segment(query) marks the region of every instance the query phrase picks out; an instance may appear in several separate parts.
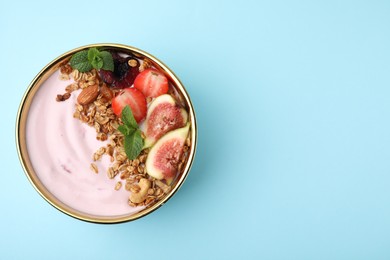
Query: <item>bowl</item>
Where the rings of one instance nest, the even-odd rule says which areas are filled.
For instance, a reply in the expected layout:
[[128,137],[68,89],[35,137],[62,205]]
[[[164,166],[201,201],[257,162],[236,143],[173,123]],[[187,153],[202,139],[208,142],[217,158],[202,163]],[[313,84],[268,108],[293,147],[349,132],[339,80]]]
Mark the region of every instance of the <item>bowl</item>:
[[[190,98],[184,86],[175,74],[162,62],[150,54],[137,48],[120,44],[103,43],[83,46],[64,53],[45,66],[30,83],[22,99],[17,116],[16,125],[16,142],[19,158],[24,171],[32,185],[45,200],[61,212],[80,220],[96,223],[120,223],[138,219],[154,211],[166,203],[180,188],[188,175],[195,156],[197,140],[197,127],[194,109]],[[73,84],[72,77],[82,77],[73,73],[68,78],[62,70],[74,53],[92,48],[119,53],[123,56],[130,55],[143,64],[151,66],[164,74],[169,82],[171,95],[175,97],[177,102],[187,111],[190,130],[186,142],[188,146],[176,177],[169,183],[165,182],[157,187],[153,181],[150,193],[156,192],[150,195],[150,203],[139,204],[129,203],[124,198],[133,192],[137,185],[132,184],[120,174],[119,168],[110,167],[117,158],[112,154],[97,155],[106,159],[95,158],[99,142],[92,136],[96,129],[74,118],[78,108],[83,109],[77,102],[76,95],[78,90],[65,97],[65,88]],[[135,165],[135,160],[125,166],[134,165],[140,174],[145,166],[140,159]],[[100,141],[103,148],[110,139],[110,133]],[[133,176],[136,181],[141,177]],[[98,170],[99,163],[103,171]],[[163,194],[155,195],[162,190]],[[56,105],[52,102],[57,98]]]

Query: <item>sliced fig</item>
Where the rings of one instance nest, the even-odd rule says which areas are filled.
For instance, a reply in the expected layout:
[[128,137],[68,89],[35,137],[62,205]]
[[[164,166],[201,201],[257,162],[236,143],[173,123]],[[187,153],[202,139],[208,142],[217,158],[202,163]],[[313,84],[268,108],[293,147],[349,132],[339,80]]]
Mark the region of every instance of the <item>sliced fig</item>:
[[188,118],[188,114],[184,109],[177,105],[173,97],[167,94],[165,94],[156,98],[151,104],[148,109],[146,119],[142,127],[142,129],[146,137],[144,144],[144,148],[150,147],[160,138],[166,133],[175,129],[180,128],[185,126]]
[[155,145],[151,149],[149,153],[145,164],[147,172],[150,176],[160,180],[165,179],[169,185],[177,173],[178,166],[183,150],[184,145],[189,132],[190,124],[188,123],[185,127],[174,130],[169,132],[157,141]]

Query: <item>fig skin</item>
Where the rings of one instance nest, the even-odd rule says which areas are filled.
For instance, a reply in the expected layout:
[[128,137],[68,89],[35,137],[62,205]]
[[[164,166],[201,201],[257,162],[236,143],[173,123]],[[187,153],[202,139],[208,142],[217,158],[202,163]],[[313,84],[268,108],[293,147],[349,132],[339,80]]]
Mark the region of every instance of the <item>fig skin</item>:
[[169,132],[159,139],[156,143],[151,149],[149,153],[145,164],[147,173],[151,176],[155,178],[160,180],[165,179],[169,185],[177,174],[177,166],[183,152],[183,148],[188,135],[190,127],[190,122],[185,127],[174,130]]
[[188,115],[186,111],[182,108],[177,105],[174,98],[168,94],[164,94],[156,98],[150,105],[148,109],[146,119],[141,127],[146,137],[144,143],[144,149],[153,146],[156,142],[161,137],[168,132],[185,126],[188,119]]

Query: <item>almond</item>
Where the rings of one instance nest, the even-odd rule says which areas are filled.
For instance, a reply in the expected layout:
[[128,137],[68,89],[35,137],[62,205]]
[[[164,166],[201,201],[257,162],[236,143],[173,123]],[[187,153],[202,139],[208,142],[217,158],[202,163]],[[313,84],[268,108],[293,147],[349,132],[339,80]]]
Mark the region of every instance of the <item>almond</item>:
[[114,96],[112,91],[111,91],[109,87],[107,87],[104,83],[100,89],[100,93],[102,94],[102,99],[103,97],[106,102],[110,101],[113,97]]
[[87,105],[95,101],[99,93],[98,85],[96,84],[87,87],[82,90],[77,99],[78,103],[81,105]]

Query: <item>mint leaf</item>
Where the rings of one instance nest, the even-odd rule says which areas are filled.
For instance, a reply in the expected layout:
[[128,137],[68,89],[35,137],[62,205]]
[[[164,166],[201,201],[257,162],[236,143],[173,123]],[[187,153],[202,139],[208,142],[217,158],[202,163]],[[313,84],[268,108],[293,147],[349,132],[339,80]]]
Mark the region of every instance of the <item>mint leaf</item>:
[[97,48],[90,48],[88,51],[88,59],[90,62],[91,64],[95,58],[95,57],[99,56],[99,52]]
[[142,150],[143,145],[144,141],[141,135],[140,129],[135,131],[130,135],[125,135],[124,142],[124,146],[125,152],[127,156],[130,160],[132,160],[136,159]]
[[88,52],[87,50],[83,50],[72,55],[71,59],[70,60],[70,66],[74,69],[76,69],[81,72],[85,72],[89,71],[93,68],[88,59]]
[[126,125],[119,125],[117,129],[124,135],[129,135],[136,131],[136,129],[130,128]]
[[99,56],[95,56],[91,63],[91,64],[94,68],[98,70],[99,69],[103,67],[103,59]]
[[77,69],[81,72],[86,72],[92,70],[93,67],[98,70],[101,69],[112,71],[114,70],[114,64],[112,56],[108,51],[104,51],[100,52],[97,48],[89,48],[88,50],[84,50],[76,53],[71,57],[70,64],[73,69]]
[[129,106],[125,106],[122,111],[121,117],[124,124],[123,125],[119,125],[117,129],[124,135],[124,146],[125,152],[127,156],[130,160],[133,160],[138,157],[138,156],[142,150],[144,143],[141,132],[137,123]]
[[114,65],[113,58],[110,52],[106,51],[102,51],[99,53],[99,57],[101,57],[103,61],[103,66],[101,68],[105,70],[114,71]]
[[100,57],[100,53],[98,49],[96,48],[90,48],[88,51],[88,60],[93,67],[94,68],[98,70],[98,69],[102,68],[103,64],[103,59]]
[[121,116],[123,123],[132,128],[137,129],[138,129],[138,125],[129,106],[128,105],[122,110],[122,114]]

